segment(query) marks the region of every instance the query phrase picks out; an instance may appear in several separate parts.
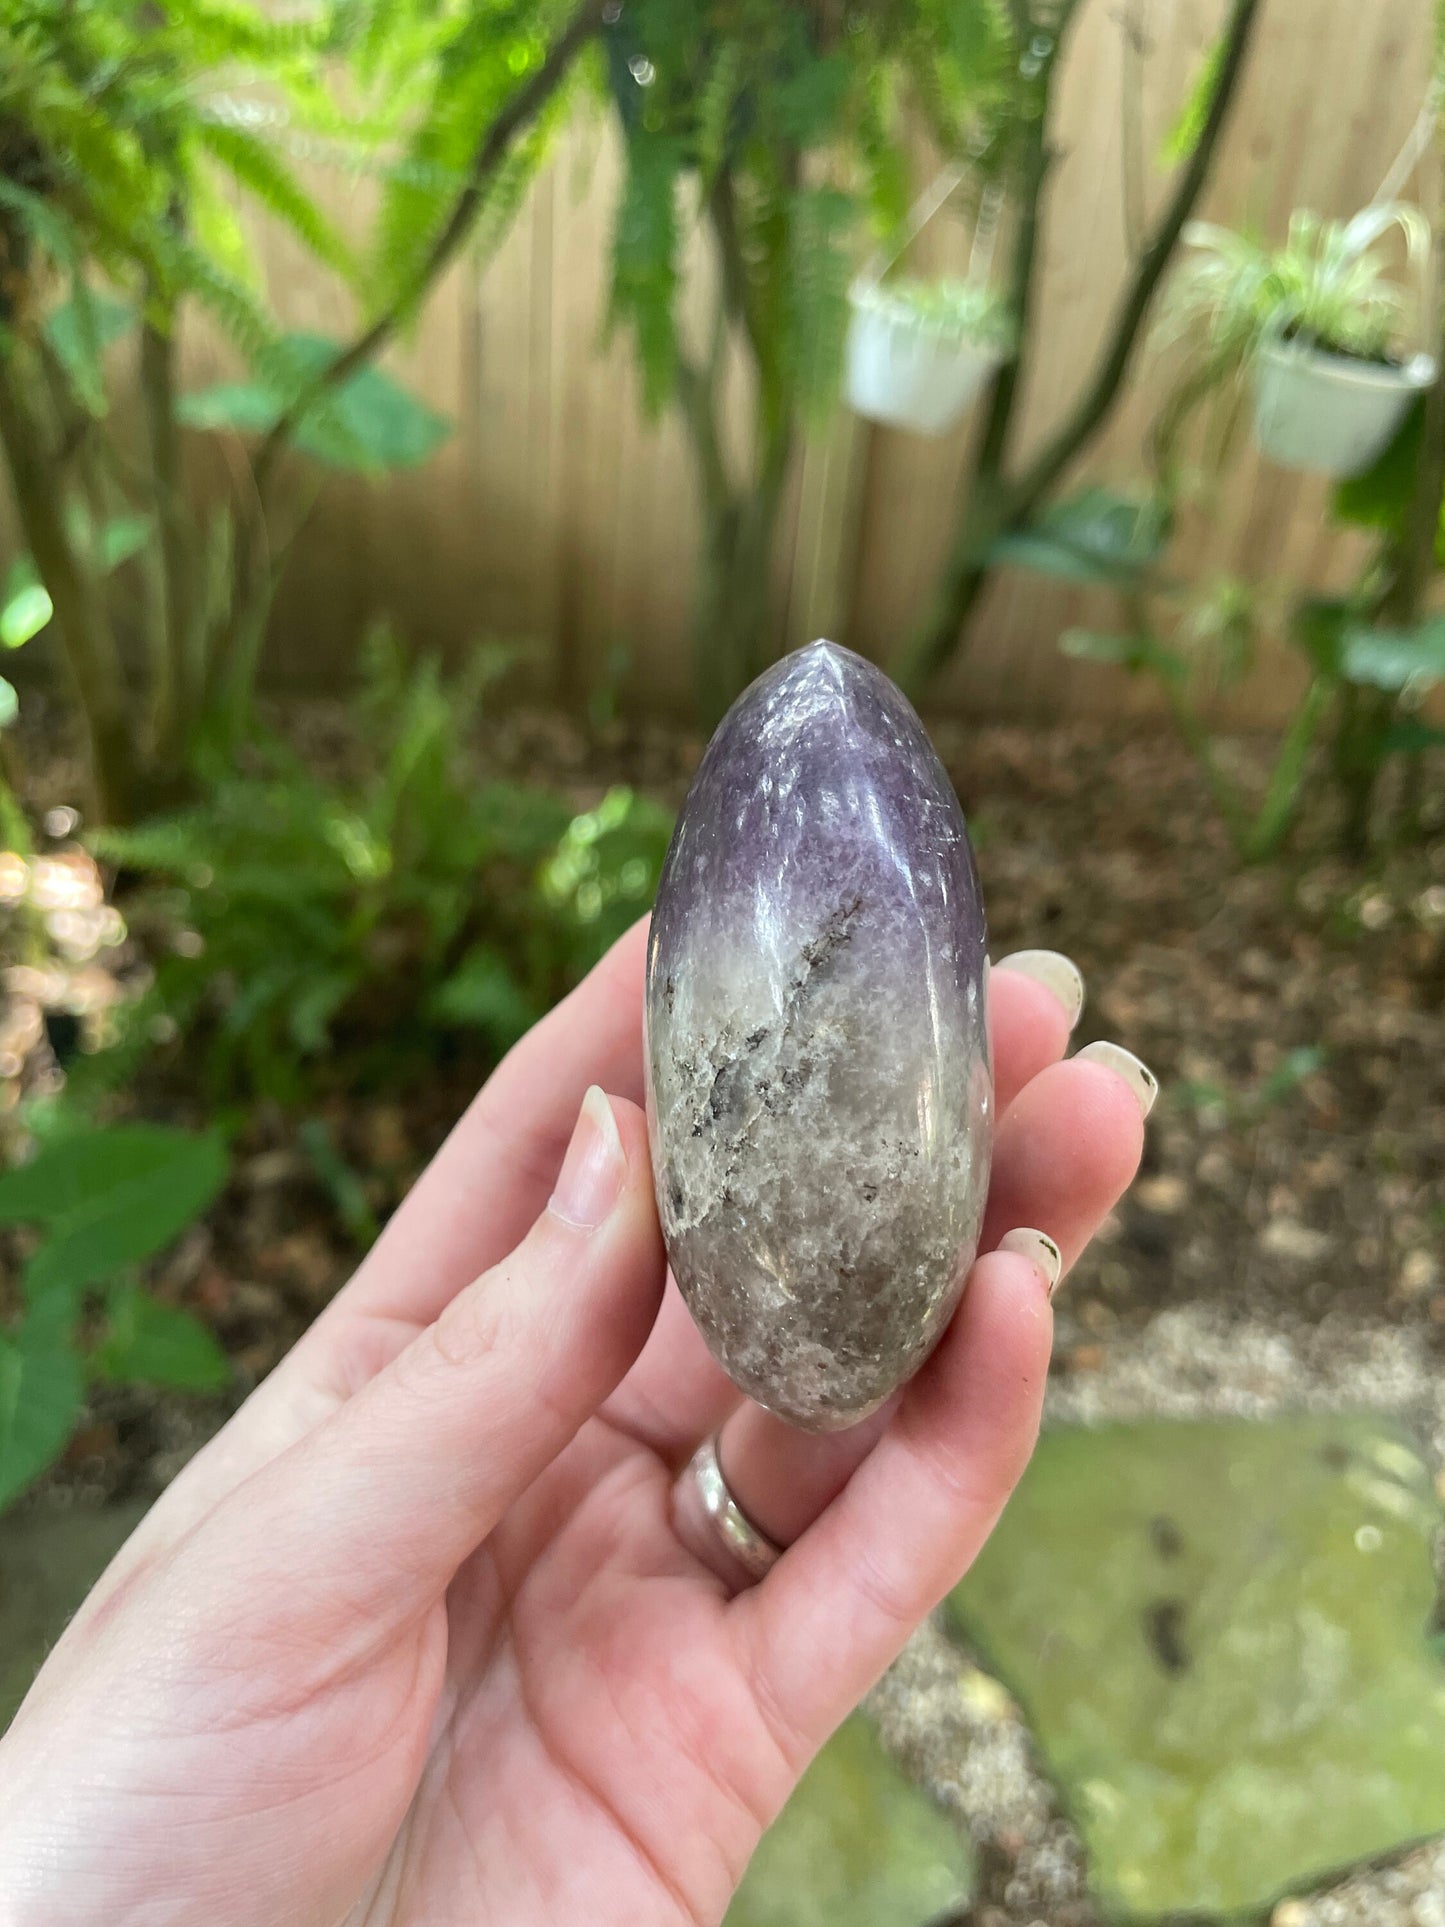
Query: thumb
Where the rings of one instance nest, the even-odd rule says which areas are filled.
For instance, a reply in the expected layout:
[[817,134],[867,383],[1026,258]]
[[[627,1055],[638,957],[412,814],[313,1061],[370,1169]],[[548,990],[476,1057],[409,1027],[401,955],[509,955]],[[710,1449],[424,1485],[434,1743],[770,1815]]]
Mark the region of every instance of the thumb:
[[644,1120],[636,1106],[591,1088],[585,1097],[552,1199],[517,1249],[459,1293],[436,1320],[330,1419],[232,1495],[231,1504],[250,1508],[244,1537],[282,1568],[296,1609],[305,1612],[298,1590],[319,1589],[315,1604],[369,1629],[401,1623],[439,1598],[457,1570],[624,1376],[644,1343],[660,1301],[666,1267],[653,1200]]

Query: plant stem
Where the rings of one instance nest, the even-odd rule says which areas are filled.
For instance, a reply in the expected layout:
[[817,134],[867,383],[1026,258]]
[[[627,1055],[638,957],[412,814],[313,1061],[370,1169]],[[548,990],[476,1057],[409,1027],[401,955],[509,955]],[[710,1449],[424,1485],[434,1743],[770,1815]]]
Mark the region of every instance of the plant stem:
[[[1261,0],[1234,0],[1215,92],[1201,134],[1137,263],[1116,313],[1109,340],[1089,384],[1076,407],[1021,476],[1013,480],[986,460],[994,446],[1005,444],[1013,395],[994,395],[969,502],[945,566],[940,590],[928,617],[901,657],[897,672],[906,689],[919,690],[952,655],[991,572],[990,551],[999,534],[1024,526],[1108,418],[1118,399],[1159,284],[1206,183],[1242,75]],[[1044,178],[1041,174],[1020,220],[1037,222]],[[1006,416],[1000,432],[992,419],[997,408]]]
[[194,608],[192,559],[195,538],[186,506],[176,402],[174,310],[161,324],[147,315],[141,327],[139,384],[145,415],[153,491],[159,528],[161,605],[147,639],[152,673],[149,700],[149,739],[157,764],[163,763],[175,744]]
[[1119,394],[1157,288],[1205,186],[1242,72],[1261,0],[1235,0],[1217,84],[1204,127],[1151,238],[1142,253],[1115,320],[1107,350],[1075,412],[1036,459],[1021,484],[1020,493],[1030,507],[1050,489],[1103,424]]
[[297,429],[317,405],[381,353],[420,304],[463,245],[515,137],[535,119],[561,85],[581,49],[602,29],[606,0],[583,0],[536,70],[497,113],[478,144],[466,179],[412,286],[363,329],[286,408],[261,443],[254,466],[256,489],[264,500],[274,469]]
[[1212,735],[1181,690],[1167,678],[1160,680],[1176,728],[1199,766],[1237,854],[1243,855],[1250,833],[1248,814],[1238,788],[1219,763]]
[[1238,852],[1243,859],[1252,863],[1266,860],[1277,852],[1293,821],[1298,805],[1308,755],[1331,698],[1332,688],[1326,677],[1313,678],[1293,717],[1280,750],[1262,803]]
[[69,535],[55,487],[56,472],[44,425],[35,412],[33,398],[43,387],[37,367],[19,363],[27,359],[18,336],[0,336],[0,435],[24,534],[53,605],[65,663],[87,731],[96,807],[103,820],[125,821],[136,794],[135,744],[123,688],[118,652],[100,584]]
[[[1373,619],[1386,627],[1407,632],[1420,622],[1435,573],[1442,500],[1445,495],[1445,307],[1435,316],[1440,367],[1424,399],[1423,420],[1410,497],[1400,524],[1388,537],[1377,570],[1381,582],[1373,601]],[[1368,850],[1378,791],[1386,760],[1384,739],[1400,708],[1400,693],[1345,687],[1335,741],[1335,771],[1346,798],[1345,840],[1351,852],[1361,858]],[[1412,809],[1407,770],[1398,819],[1402,826]]]
[[464,245],[514,139],[537,117],[562,84],[582,48],[602,29],[607,0],[583,0],[536,70],[501,108],[480,139],[466,178],[412,285],[360,331],[286,407],[260,443],[252,469],[254,499],[237,521],[234,540],[233,609],[216,642],[207,680],[212,686],[224,673],[232,721],[248,707],[251,690],[241,682],[240,664],[252,675],[259,658],[265,620],[274,591],[275,565],[267,525],[269,497],[280,464],[299,427],[336,389],[382,354]]
[[[738,221],[734,178],[724,166],[709,191],[705,209],[717,250],[720,279],[719,317],[705,368],[680,358],[676,395],[697,468],[703,517],[703,561],[694,625],[695,685],[704,722],[716,723],[741,688],[765,667],[772,603],[773,560],[778,516],[796,445],[794,400],[776,354],[777,329],[769,325],[770,289],[751,274]],[[755,414],[749,474],[741,482],[730,476],[717,426],[717,392],[722,366],[721,346],[729,320],[747,350],[754,376]],[[795,182],[801,165],[796,150],[784,149],[774,157],[780,179]]]

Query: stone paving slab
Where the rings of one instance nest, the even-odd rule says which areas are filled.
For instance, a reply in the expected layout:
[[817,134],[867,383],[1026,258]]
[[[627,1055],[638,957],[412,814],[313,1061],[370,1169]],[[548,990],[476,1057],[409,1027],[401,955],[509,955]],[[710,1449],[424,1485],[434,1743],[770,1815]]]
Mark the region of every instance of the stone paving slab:
[[1106,1909],[1145,1919],[1177,1913],[1237,1914],[1445,1827],[1445,1668],[1428,1635],[1436,1598],[1431,1549],[1442,1518],[1429,1470],[1417,1446],[1388,1419],[1321,1415],[1261,1423],[1170,1421],[1050,1430],[991,1544],[950,1603],[949,1626],[992,1665],[1020,1701],[1036,1742],[1089,1851],[1092,1887]]

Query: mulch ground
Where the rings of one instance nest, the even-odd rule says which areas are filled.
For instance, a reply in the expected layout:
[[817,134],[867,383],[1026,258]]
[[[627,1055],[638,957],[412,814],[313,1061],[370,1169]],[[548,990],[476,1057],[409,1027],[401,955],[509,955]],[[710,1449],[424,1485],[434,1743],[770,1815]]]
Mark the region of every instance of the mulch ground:
[[[1436,1355],[1445,1345],[1445,824],[1432,843],[1361,868],[1308,853],[1264,870],[1240,870],[1190,762],[1169,735],[1077,727],[1042,730],[943,725],[935,733],[974,830],[996,957],[1025,945],[1064,949],[1084,970],[1090,993],[1077,1041],[1111,1036],[1145,1057],[1163,1084],[1140,1182],[1071,1281],[1056,1368],[1062,1374],[1100,1370],[1114,1335],[1141,1328],[1160,1309],[1198,1301],[1259,1316],[1314,1320],[1331,1311],[1399,1322]],[[235,1182],[209,1222],[184,1240],[155,1283],[208,1317],[234,1359],[242,1391],[262,1378],[344,1280],[356,1254],[286,1119],[261,1112],[240,1140]],[[555,715],[521,713],[495,725],[481,749],[495,771],[560,784],[585,804],[616,781],[680,802],[701,743],[673,731],[615,729],[600,740]],[[118,1389],[101,1395],[56,1478],[78,1496],[121,1497],[157,1490],[223,1415],[224,1405]],[[332,1103],[327,1119],[333,1141],[364,1179],[378,1217],[392,1209],[469,1097],[476,1067],[458,1064],[416,1096]],[[315,754],[344,753],[344,726],[320,708],[297,724]],[[1301,848],[1320,847],[1321,824],[1305,824]]]

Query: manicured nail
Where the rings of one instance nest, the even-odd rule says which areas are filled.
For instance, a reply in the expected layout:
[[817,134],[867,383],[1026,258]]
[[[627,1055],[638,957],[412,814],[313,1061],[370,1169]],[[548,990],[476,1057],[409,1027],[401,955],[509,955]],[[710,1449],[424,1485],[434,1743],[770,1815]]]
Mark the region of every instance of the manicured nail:
[[1034,1228],[1016,1228],[1005,1234],[1000,1241],[999,1249],[1024,1257],[1033,1264],[1043,1278],[1047,1295],[1051,1298],[1061,1276],[1062,1266],[1061,1252],[1055,1241],[1046,1234]]
[[1119,1045],[1108,1041],[1095,1041],[1077,1053],[1077,1057],[1098,1063],[1118,1076],[1127,1084],[1139,1103],[1142,1115],[1148,1118],[1158,1094],[1158,1079],[1139,1058]]
[[602,1224],[616,1204],[626,1171],[626,1159],[612,1108],[602,1090],[594,1085],[587,1090],[549,1207],[552,1214],[578,1229],[591,1230]]
[[1077,1023],[1085,1002],[1085,981],[1077,966],[1065,954],[1045,949],[1029,949],[1005,956],[996,967],[1001,970],[1010,970],[1034,979],[1050,992],[1064,1009],[1071,1031]]

